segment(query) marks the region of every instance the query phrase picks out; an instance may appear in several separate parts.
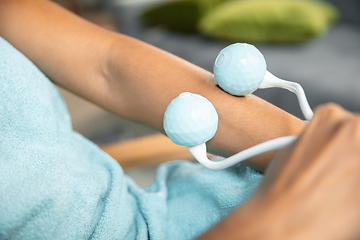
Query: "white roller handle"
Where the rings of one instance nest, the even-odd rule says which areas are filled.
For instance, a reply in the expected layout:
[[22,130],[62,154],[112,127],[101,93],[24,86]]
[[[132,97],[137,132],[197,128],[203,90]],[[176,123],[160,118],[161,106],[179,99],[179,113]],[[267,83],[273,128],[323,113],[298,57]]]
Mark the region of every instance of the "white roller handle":
[[213,170],[221,170],[243,161],[260,154],[275,150],[278,150],[283,148],[294,142],[298,138],[295,136],[285,136],[287,137],[282,137],[274,139],[264,142],[240,152],[223,160],[219,161],[212,161],[207,158],[206,144],[205,143],[195,146],[187,147],[187,148],[197,161],[206,167]]
[[293,82],[283,80],[275,76],[268,71],[266,71],[263,82],[261,84],[259,88],[261,89],[277,87],[286,89],[296,94],[296,95],[298,99],[301,110],[304,116],[307,120],[311,120],[313,116],[313,112],[310,107],[308,102],[304,91],[300,84]]

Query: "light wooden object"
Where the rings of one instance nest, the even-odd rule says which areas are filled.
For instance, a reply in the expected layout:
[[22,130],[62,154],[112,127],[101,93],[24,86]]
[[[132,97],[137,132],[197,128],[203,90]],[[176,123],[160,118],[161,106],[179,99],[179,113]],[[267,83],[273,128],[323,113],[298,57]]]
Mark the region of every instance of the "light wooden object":
[[[102,150],[106,152],[116,160],[118,161],[121,166],[125,169],[134,167],[156,165],[167,161],[176,160],[195,160],[186,148],[187,147],[179,146],[174,143],[167,137],[162,134],[158,133],[143,137],[132,140],[101,146]],[[209,155],[210,158],[213,155]]]

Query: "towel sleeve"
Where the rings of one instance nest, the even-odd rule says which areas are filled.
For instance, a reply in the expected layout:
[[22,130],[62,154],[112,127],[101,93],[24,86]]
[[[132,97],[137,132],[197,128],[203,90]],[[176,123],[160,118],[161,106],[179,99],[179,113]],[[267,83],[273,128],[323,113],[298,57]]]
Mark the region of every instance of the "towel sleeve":
[[262,179],[262,175],[242,165],[221,171],[211,171],[198,164],[182,161],[164,164],[159,168],[155,183],[148,188],[142,189],[124,174],[118,163],[94,144],[72,130],[71,121],[63,98],[49,79],[28,59],[0,37],[0,239],[191,239],[205,231],[250,197]]

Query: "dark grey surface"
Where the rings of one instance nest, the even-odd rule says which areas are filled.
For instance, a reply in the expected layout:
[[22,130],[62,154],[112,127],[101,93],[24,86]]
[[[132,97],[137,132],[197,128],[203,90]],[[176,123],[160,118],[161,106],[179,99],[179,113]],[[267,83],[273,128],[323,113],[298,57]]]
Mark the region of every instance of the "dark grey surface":
[[88,138],[92,141],[98,145],[103,145],[111,143],[124,141],[155,133],[156,131],[147,127],[125,119],[116,116],[109,113],[106,113],[99,116],[95,119],[93,119],[91,126],[87,126],[95,130],[83,135]]
[[358,0],[326,0],[336,6],[342,16],[341,21],[345,22],[349,24],[360,24],[360,1]]
[[[355,24],[357,15],[350,20],[342,21],[331,28],[327,34],[304,44],[298,45],[256,45],[266,58],[268,70],[278,77],[300,83],[304,88],[311,106],[315,107],[320,104],[328,102],[335,102],[352,111],[360,112],[360,79],[359,75],[360,65],[360,25]],[[200,35],[190,35],[172,32],[166,30],[159,27],[151,27],[143,24],[138,17],[144,6],[137,4],[117,4],[113,9],[121,32],[149,43],[172,53],[212,72],[213,62],[219,51],[230,43],[213,40]],[[281,89],[272,89],[268,90],[257,90],[255,94],[271,102],[298,117],[302,117],[295,95]],[[354,6],[358,6],[355,1]]]

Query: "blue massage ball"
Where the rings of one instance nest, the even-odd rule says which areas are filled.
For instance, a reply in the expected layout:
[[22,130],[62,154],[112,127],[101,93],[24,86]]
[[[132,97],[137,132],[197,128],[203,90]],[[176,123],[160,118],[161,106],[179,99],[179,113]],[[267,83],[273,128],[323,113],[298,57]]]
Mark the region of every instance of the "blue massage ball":
[[266,62],[260,51],[252,45],[243,43],[235,43],[221,50],[216,59],[214,65],[214,75],[219,86],[225,91],[233,95],[240,96],[244,96],[253,92],[259,87],[263,80],[267,69]]
[[218,122],[218,115],[212,103],[205,98],[197,94],[193,94],[185,91],[172,101],[168,106],[165,112],[164,119],[164,128],[167,135],[174,143],[183,146],[195,146],[206,142],[214,136],[217,130]]

